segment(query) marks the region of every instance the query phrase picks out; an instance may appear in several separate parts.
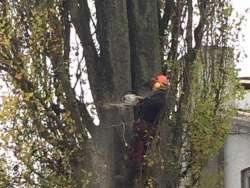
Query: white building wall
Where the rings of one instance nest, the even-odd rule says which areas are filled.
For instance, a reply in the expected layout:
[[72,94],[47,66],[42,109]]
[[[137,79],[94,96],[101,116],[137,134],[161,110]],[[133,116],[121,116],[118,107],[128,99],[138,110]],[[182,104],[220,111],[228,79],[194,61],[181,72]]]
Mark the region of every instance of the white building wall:
[[224,156],[225,174],[224,178],[225,188],[241,188],[241,170],[246,169],[244,168],[250,167],[250,134],[233,134],[235,135],[230,135],[227,140],[225,145]]
[[246,92],[244,95],[242,100],[237,100],[235,106],[236,108],[245,110],[249,110],[250,108],[250,91],[248,90],[244,92]]

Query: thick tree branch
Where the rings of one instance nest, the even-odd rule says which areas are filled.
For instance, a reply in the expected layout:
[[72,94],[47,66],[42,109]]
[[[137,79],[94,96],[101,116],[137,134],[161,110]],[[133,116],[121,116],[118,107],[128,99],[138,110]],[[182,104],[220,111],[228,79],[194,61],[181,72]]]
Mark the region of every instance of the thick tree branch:
[[76,96],[72,87],[71,86],[70,79],[69,81],[67,69],[61,58],[56,55],[52,54],[51,58],[53,66],[53,69],[58,71],[58,77],[60,85],[62,89],[62,91],[65,95],[65,100],[62,101],[62,102],[67,110],[69,110],[71,116],[75,123],[78,133],[83,133],[85,132],[84,128],[86,127],[85,123],[82,121],[84,121],[81,117],[77,101]]
[[[68,0],[64,0],[62,4],[62,10],[61,14],[63,19],[62,18],[63,31],[64,47],[64,55],[63,53],[64,62],[67,62],[68,64],[67,70],[68,69],[69,71],[69,65],[70,65],[69,61],[70,45],[70,28],[69,11],[69,2]],[[69,74],[68,76],[70,76]]]
[[[0,70],[2,70],[9,74],[15,81],[23,92],[28,93],[34,92],[35,91],[35,87],[33,83],[27,79],[25,75],[12,68],[9,63],[3,60],[0,60]],[[44,108],[44,112],[47,116],[49,118],[56,123],[53,127],[47,127],[53,132],[55,132],[55,128],[61,131],[65,134],[66,134],[63,127],[63,123],[56,114],[58,114],[56,110],[52,108],[49,108],[42,98],[38,97],[39,96],[34,95],[32,101],[27,101],[28,105],[36,111],[37,107],[36,102],[40,103],[40,105]],[[78,100],[76,105],[80,110],[80,114],[78,118],[82,118],[84,121],[84,125],[87,124],[87,128],[89,129],[93,126],[93,122],[87,111],[85,104],[81,104]],[[46,139],[46,134],[41,135]]]
[[175,4],[174,0],[166,0],[165,3],[164,13],[162,18],[159,22],[159,30],[160,36],[164,36],[164,32],[168,25],[174,10]]
[[48,52],[48,56],[51,60],[52,66],[52,68],[57,77],[58,83],[59,83],[58,87],[59,95],[61,99],[61,101],[67,111],[70,112],[70,116],[74,122],[78,134],[82,134],[86,133],[86,125],[83,118],[81,116],[75,92],[71,85],[70,79],[68,75],[69,75],[69,72],[67,58],[66,56],[66,63],[64,55],[68,52],[64,52],[65,48],[64,43],[66,41],[61,41],[64,40],[63,32],[63,26],[58,18],[52,15],[50,15],[49,20],[49,25],[52,29],[50,42],[48,47],[49,51]]
[[90,117],[89,112],[88,112],[85,104],[79,101],[78,100],[78,104],[82,118],[85,120],[86,127],[88,131],[89,131],[92,136],[94,136],[95,129],[97,129],[97,128],[93,123],[93,119]]
[[[87,1],[88,0],[71,0],[69,5],[70,5],[69,11],[71,16],[72,21],[78,35],[81,41],[81,43],[84,49],[83,54],[84,55],[87,67],[89,79],[91,87],[93,91],[96,87],[98,67],[97,66],[98,60],[98,56],[92,36],[89,25],[91,16]],[[94,91],[93,94],[95,93]]]
[[198,2],[199,6],[200,16],[199,24],[198,25],[194,31],[195,46],[195,50],[197,50],[201,48],[203,33],[204,27],[206,20],[206,14],[207,10],[206,9],[209,2],[208,0],[199,0]]
[[188,53],[190,53],[192,50],[193,34],[192,27],[193,29],[192,25],[193,27],[193,5],[192,0],[188,0],[187,3],[188,9],[188,13],[187,28],[186,36],[187,48]]
[[184,7],[184,3],[182,1],[178,0],[177,1],[172,18],[172,29],[171,31],[172,37],[170,50],[168,56],[168,60],[176,60],[178,55],[177,53],[178,49],[179,38],[181,26],[182,12]]

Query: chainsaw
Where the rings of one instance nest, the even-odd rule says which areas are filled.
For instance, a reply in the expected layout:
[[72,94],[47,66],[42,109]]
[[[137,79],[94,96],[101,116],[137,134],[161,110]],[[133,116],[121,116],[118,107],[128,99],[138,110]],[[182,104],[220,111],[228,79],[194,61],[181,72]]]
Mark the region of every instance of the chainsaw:
[[138,104],[140,101],[141,100],[145,99],[144,98],[144,97],[133,94],[127,94],[123,96],[121,100],[122,100],[123,103],[125,103],[125,105],[130,105],[134,106]]

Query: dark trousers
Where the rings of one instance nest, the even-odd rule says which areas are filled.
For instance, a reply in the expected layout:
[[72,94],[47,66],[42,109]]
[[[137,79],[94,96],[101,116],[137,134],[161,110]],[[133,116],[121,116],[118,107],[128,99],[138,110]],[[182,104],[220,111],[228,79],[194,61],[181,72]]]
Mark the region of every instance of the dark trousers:
[[131,150],[129,154],[129,159],[130,175],[131,179],[133,179],[142,172],[143,172],[145,166],[144,162],[144,157],[151,140],[154,138],[156,130],[156,126],[149,122],[147,122],[143,120],[139,120],[134,123],[133,128],[133,136],[131,144]]

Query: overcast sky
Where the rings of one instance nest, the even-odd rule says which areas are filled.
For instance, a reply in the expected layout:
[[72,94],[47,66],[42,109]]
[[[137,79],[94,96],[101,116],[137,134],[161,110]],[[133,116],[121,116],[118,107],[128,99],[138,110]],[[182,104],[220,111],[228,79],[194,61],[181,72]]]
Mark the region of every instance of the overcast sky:
[[[241,70],[239,74],[239,76],[249,76],[250,78],[250,13],[248,12],[245,17],[246,17],[246,20],[244,24],[243,25],[242,31],[245,36],[243,41],[243,38],[242,37],[240,42],[247,56],[247,57],[242,60],[238,65],[238,69],[239,67]],[[232,0],[233,6],[235,10],[241,14],[245,14],[244,13],[247,8],[250,8],[250,1],[248,0]]]

